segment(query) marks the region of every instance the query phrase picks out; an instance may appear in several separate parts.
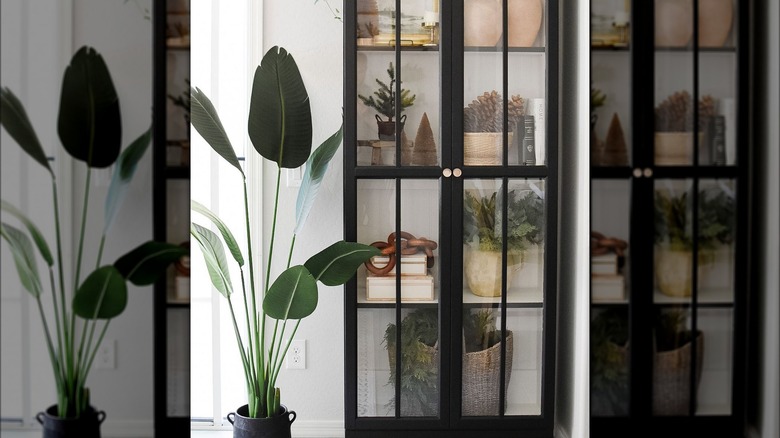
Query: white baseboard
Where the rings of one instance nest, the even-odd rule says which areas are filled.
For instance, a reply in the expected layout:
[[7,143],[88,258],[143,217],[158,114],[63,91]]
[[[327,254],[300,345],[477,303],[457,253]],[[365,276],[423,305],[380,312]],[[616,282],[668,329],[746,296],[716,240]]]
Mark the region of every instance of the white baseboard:
[[[103,438],[154,438],[154,427],[152,421],[115,421],[106,423],[101,426],[101,434]],[[39,438],[41,435],[41,427],[37,425],[16,427],[3,425],[1,434],[3,438]]]
[[296,421],[292,426],[292,436],[295,438],[343,438],[345,435],[345,427],[343,421]]

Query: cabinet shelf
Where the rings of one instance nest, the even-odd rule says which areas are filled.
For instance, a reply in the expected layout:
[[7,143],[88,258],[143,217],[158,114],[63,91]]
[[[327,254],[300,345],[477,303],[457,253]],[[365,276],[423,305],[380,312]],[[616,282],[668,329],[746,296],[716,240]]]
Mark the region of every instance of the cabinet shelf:
[[[393,45],[366,45],[364,46],[357,46],[357,50],[363,52],[395,52],[397,48]],[[404,52],[405,51],[422,51],[439,52],[439,46],[410,46],[402,45],[400,51]]]
[[[730,307],[734,305],[734,299],[732,290],[725,287],[720,287],[716,288],[708,288],[700,289],[697,298],[698,307]],[[674,297],[666,295],[656,289],[653,296],[654,304],[659,305],[686,306],[690,306],[693,297]]]
[[[736,53],[736,47],[699,47],[697,51],[701,54],[716,53]],[[693,53],[694,51],[693,47],[655,47],[655,51],[658,53],[665,53],[663,52],[672,53]]]
[[[510,53],[531,53],[542,54],[546,53],[546,47],[510,47],[506,50]],[[494,53],[503,53],[503,47],[497,47],[471,46],[467,46],[463,48],[465,52],[471,52]]]
[[[508,292],[507,303],[507,308],[539,308],[543,307],[543,293],[540,289],[532,288],[510,288]],[[481,297],[473,294],[467,289],[463,289],[463,302],[464,306],[473,307],[482,307],[489,306],[495,308],[499,307],[501,303],[500,297]],[[366,289],[363,287],[358,287],[358,308],[395,308],[396,304],[394,300],[384,301],[370,301],[366,299]],[[439,287],[434,290],[434,300],[402,300],[402,307],[437,307],[439,303]]]

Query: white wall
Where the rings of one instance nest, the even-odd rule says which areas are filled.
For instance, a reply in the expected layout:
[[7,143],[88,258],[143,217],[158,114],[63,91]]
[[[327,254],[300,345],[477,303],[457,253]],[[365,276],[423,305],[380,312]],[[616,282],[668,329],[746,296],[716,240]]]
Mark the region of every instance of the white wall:
[[[49,150],[63,152],[55,132],[61,75],[74,50],[89,44],[104,56],[119,96],[123,123],[123,148],[150,126],[152,78],[151,23],[135,5],[151,8],[151,0],[133,2],[90,0],[57,1],[55,8],[46,0],[24,1],[3,1],[3,85],[17,83],[23,87],[19,97],[26,103],[42,141]],[[130,287],[128,306],[124,314],[112,321],[105,339],[116,341],[116,370],[93,370],[88,381],[93,406],[108,412],[102,431],[109,436],[152,436],[153,430],[152,288]],[[106,242],[103,263],[107,264],[152,236],[151,193],[151,152],[140,164],[123,207]],[[25,402],[21,412],[26,423],[34,422],[32,415],[56,402],[49,363],[41,347],[40,319],[35,311],[29,321],[31,351],[29,375],[30,393],[16,394]],[[25,187],[22,183],[28,172],[22,163],[15,182],[5,184],[20,159],[15,145],[3,133],[3,197],[17,197],[22,208],[34,205],[39,191],[46,192],[49,185]],[[84,188],[84,164],[61,165],[65,178],[60,180],[61,204],[73,215],[65,218],[65,234],[76,234],[80,223],[81,200]],[[85,242],[84,265],[94,266],[99,236],[93,234],[102,229],[103,205],[109,177],[107,172],[94,174],[88,216],[88,233],[93,233]],[[3,296],[15,286],[8,281],[16,275],[5,267],[10,260],[3,252]],[[6,348],[15,348],[16,339],[6,342],[6,318],[3,318],[3,368],[14,357],[6,353]],[[51,214],[44,207],[42,211],[29,211],[46,226],[45,219]],[[20,7],[21,14],[14,16],[5,12]],[[4,396],[7,382],[5,371],[3,377]],[[72,189],[76,195],[71,199],[67,195]],[[71,246],[65,257],[75,252]],[[6,415],[5,397],[2,414]],[[16,59],[26,61],[16,66]],[[53,236],[48,243],[55,245]]]

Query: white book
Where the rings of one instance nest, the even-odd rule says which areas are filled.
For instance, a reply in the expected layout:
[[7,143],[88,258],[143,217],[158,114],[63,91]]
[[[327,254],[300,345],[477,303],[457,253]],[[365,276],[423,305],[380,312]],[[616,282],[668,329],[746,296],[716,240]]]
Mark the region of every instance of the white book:
[[[434,299],[434,285],[432,276],[428,275],[424,276],[401,276],[401,295],[402,301],[425,301]],[[369,275],[366,280],[366,301],[395,301],[396,297],[396,276],[373,276]]]
[[545,104],[545,98],[531,98],[529,115],[534,116],[535,124],[535,146],[536,164],[541,165],[546,164],[546,150],[545,146],[546,124],[546,119],[545,115],[546,111]]
[[613,253],[600,254],[602,255],[591,256],[591,275],[616,275],[619,273],[618,268],[618,255]]
[[[416,254],[414,255],[403,255],[400,257],[401,263],[401,276],[412,275],[423,276],[427,275],[427,257],[423,254]],[[372,258],[372,262],[375,267],[381,269],[385,267],[390,259],[386,256],[378,256]],[[394,267],[389,271],[388,275],[394,275],[396,272],[396,267]],[[396,257],[396,262],[399,260]]]
[[726,162],[727,165],[732,165],[736,164],[736,113],[735,100],[732,98],[724,98],[720,100],[720,114],[724,116],[725,122],[725,140]]
[[591,277],[591,296],[593,301],[600,301],[625,300],[625,278],[621,275],[600,275]]

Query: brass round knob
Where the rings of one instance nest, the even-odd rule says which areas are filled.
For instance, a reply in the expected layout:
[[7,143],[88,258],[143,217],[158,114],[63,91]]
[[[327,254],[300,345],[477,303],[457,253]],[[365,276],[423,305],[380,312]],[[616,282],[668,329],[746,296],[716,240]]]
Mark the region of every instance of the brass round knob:
[[652,177],[653,173],[652,169],[650,168],[645,168],[643,172],[643,175],[648,178],[651,177]]
[[635,168],[633,171],[633,175],[635,178],[639,178],[642,177],[642,170],[639,168]]
[[455,168],[453,171],[453,175],[456,177],[461,177],[462,173],[462,170],[459,168]]
[[453,174],[452,170],[448,168],[444,168],[442,172],[443,176],[448,178],[449,177]]

